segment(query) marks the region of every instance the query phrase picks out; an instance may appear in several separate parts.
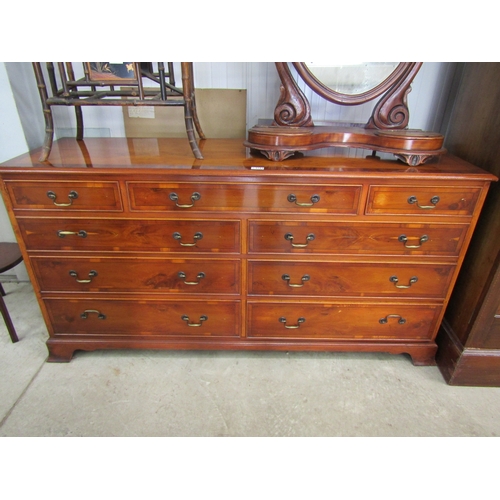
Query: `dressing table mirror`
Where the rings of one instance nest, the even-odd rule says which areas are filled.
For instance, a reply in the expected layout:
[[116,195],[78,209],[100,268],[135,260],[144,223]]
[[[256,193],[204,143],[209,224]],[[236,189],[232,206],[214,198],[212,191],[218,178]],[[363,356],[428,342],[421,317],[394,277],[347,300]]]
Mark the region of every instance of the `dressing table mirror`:
[[[417,62],[341,64],[301,62],[276,62],[276,67],[281,81],[280,97],[276,106],[272,125],[252,127],[249,131],[245,147],[259,151],[270,160],[281,161],[299,152],[330,147],[343,147],[369,149],[375,158],[376,152],[391,153],[407,164],[417,166],[447,151],[443,147],[444,137],[438,133],[408,129],[409,115],[407,96],[411,89],[411,84],[422,64]],[[377,99],[371,116],[365,126],[354,126],[347,124],[315,125],[312,118],[310,103],[299,85],[298,78],[302,79],[321,98],[338,105],[349,106],[361,105]],[[297,71],[297,79],[293,76],[290,65]]]

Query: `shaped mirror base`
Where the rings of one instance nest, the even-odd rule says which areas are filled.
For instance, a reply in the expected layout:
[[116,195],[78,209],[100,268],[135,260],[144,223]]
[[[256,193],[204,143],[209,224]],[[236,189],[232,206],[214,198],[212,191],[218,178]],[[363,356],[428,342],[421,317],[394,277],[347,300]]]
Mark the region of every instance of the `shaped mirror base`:
[[424,163],[430,159],[446,152],[443,146],[444,137],[440,134],[418,130],[384,130],[349,127],[325,126],[298,127],[272,126],[255,126],[248,131],[248,140],[243,143],[246,147],[259,151],[271,161],[282,161],[298,152],[331,147],[342,147],[359,148],[394,154],[397,158],[411,166],[417,166]]

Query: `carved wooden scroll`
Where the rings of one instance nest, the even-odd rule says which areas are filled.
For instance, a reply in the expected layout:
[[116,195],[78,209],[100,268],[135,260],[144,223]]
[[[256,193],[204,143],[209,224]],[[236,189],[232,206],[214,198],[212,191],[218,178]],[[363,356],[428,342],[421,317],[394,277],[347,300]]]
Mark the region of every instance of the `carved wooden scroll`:
[[312,119],[310,104],[291,73],[288,63],[278,62],[276,66],[281,82],[279,99],[275,109],[273,125],[269,126],[257,126],[250,129],[245,146],[259,151],[270,160],[281,161],[293,155],[297,152],[329,147],[345,147],[369,149],[374,152],[378,151],[392,153],[398,158],[412,166],[416,166],[446,152],[443,146],[444,137],[440,134],[418,130],[408,130],[409,116],[407,96],[411,89],[411,84],[422,63],[399,63],[395,69],[388,77],[373,88],[359,94],[344,94],[337,92],[320,82],[308,69],[304,63],[293,63],[298,73],[310,88],[322,97],[339,105],[358,105],[380,97],[367,124],[363,127],[335,126],[315,126]]

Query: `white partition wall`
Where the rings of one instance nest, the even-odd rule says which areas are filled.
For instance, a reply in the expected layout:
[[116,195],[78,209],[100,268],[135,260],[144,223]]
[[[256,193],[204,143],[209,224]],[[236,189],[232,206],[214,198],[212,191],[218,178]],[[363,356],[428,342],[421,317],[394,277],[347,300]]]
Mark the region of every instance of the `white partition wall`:
[[[5,63],[0,63],[0,101],[1,105],[0,120],[0,163],[11,158],[26,152],[28,149],[16,104],[6,69]],[[5,206],[2,199],[0,197],[0,240],[14,242],[15,238]],[[9,271],[9,276],[13,276],[17,281],[28,281],[28,276],[24,264],[22,264]]]

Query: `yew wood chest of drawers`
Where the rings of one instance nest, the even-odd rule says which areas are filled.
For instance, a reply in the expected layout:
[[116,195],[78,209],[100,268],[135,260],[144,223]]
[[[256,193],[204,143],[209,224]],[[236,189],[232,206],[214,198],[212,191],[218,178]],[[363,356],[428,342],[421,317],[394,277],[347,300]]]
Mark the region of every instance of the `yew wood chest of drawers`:
[[436,350],[435,337],[486,194],[493,175],[449,155],[417,168],[392,160],[305,156],[275,163],[250,152],[237,140],[208,140],[201,143],[205,160],[195,160],[184,139],[66,139],[55,142],[48,162],[38,163],[39,150],[0,165],[1,189],[49,332],[49,361],[69,361],[76,350],[115,349],[213,349],[343,351],[374,351],[409,354],[415,364],[433,364]]

